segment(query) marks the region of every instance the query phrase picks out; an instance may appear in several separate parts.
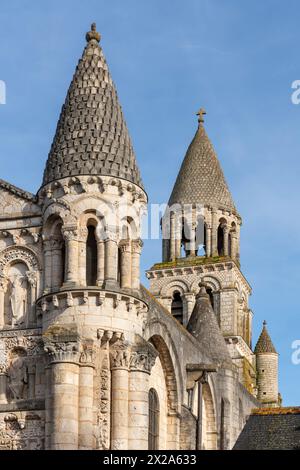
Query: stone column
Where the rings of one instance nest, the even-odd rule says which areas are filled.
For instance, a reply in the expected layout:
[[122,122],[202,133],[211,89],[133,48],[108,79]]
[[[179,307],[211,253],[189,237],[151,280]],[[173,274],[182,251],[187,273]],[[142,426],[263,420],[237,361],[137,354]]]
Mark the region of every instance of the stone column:
[[230,256],[234,259],[236,258],[237,244],[237,237],[236,232],[232,232],[230,233],[231,241],[231,251]]
[[118,249],[117,242],[116,238],[114,234],[110,234],[108,238],[105,241],[105,287],[109,289],[109,288],[113,288],[116,286],[117,282],[118,257]]
[[81,286],[86,286],[86,247],[87,243],[88,231],[87,227],[83,227],[79,229],[78,246],[78,280]]
[[131,288],[131,268],[132,270],[131,261],[131,243],[130,239],[125,241],[121,242],[120,247],[121,252],[121,256],[120,263],[121,261],[120,272],[120,280],[121,288]]
[[5,294],[7,287],[7,279],[3,278],[0,278],[0,328],[3,328],[5,325],[4,304],[5,300]]
[[78,422],[79,412],[79,344],[75,341],[61,342],[47,341],[45,345],[45,349],[49,354],[50,358],[48,384],[51,387],[49,392],[51,399],[46,400],[47,405],[51,406],[50,410],[46,409],[46,417],[47,417],[45,434],[48,436],[48,450],[78,450],[78,438],[79,426]]
[[192,313],[195,302],[195,295],[192,293],[186,293],[183,295],[183,299],[185,300],[184,310],[183,325],[186,326]]
[[206,255],[207,257],[211,257],[211,250],[212,236],[211,238],[212,233],[212,229],[210,225],[208,223],[206,226]]
[[131,281],[132,289],[139,289],[140,287],[140,259],[143,243],[141,239],[137,239],[132,241],[132,257],[131,274],[132,278]]
[[175,214],[173,213],[171,213],[170,220],[170,261],[176,260],[175,259],[176,256],[175,251],[175,224],[176,226],[175,219]]
[[128,450],[148,450],[149,402],[149,376],[158,353],[151,344],[144,341],[144,342],[135,346],[131,354],[130,363],[129,401],[129,417],[128,440]]
[[78,412],[79,427],[78,448],[82,450],[89,450],[93,449],[94,432],[93,415],[93,406],[94,392],[93,388],[94,382],[94,369],[95,351],[92,342],[86,343],[80,357],[79,393],[79,414]]
[[64,227],[63,230],[63,235],[65,240],[66,246],[66,257],[65,276],[65,280],[64,284],[68,286],[77,284],[78,280],[78,233],[76,227]]
[[126,345],[117,345],[110,351],[111,371],[111,450],[128,450],[128,404],[129,382],[129,374],[128,370],[130,353]]
[[218,256],[217,238],[218,226],[218,215],[217,210],[218,209],[214,208],[212,210],[212,219],[211,238],[211,256]]
[[224,256],[228,256],[229,237],[229,230],[227,226],[225,226],[223,227],[224,239]]
[[34,271],[29,271],[26,273],[28,282],[30,286],[30,296],[29,309],[27,321],[27,326],[36,324],[36,310],[35,312],[36,307],[35,303],[37,298],[37,273]]
[[6,397],[7,389],[7,377],[5,369],[1,370],[1,364],[0,366],[0,404],[6,404],[7,402],[7,395]]
[[50,292],[51,291],[52,283],[52,241],[49,239],[45,239],[43,243],[44,263],[44,293]]
[[97,284],[98,286],[102,286],[104,281],[105,275],[105,245],[104,240],[100,239],[102,240],[97,240]]

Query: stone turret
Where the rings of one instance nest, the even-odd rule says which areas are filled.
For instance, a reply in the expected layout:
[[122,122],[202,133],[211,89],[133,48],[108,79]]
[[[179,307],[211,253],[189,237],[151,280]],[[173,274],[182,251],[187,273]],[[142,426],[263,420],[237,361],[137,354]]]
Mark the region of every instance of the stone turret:
[[278,383],[278,354],[272,342],[266,327],[266,320],[263,323],[263,328],[255,348],[257,376],[258,399],[266,406],[279,406]]
[[[97,431],[102,433],[96,444],[96,448],[106,448],[111,434],[111,448],[134,448],[146,445],[147,436],[140,437],[135,428],[135,420],[128,412],[128,400],[132,399],[127,387],[138,392],[146,401],[150,362],[147,370],[129,371],[129,358],[131,354],[138,361],[141,354],[148,357],[152,353],[142,344],[136,345],[136,338],[142,335],[147,305],[140,298],[141,215],[147,202],[128,131],[113,83],[100,44],[100,36],[94,23],[86,36],[87,44],[77,67],[63,106],[44,173],[43,184],[38,193],[38,199],[43,211],[43,241],[44,271],[43,293],[37,301],[37,309],[43,313],[43,328],[45,348],[49,356],[49,393],[46,397],[47,422],[46,427],[46,449],[93,449],[95,439],[93,427],[94,412],[93,395],[94,387],[99,387],[101,360],[111,375],[111,388],[104,393],[113,397],[110,419],[97,412]],[[65,402],[64,389],[70,398]],[[129,434],[129,419],[133,423]]]

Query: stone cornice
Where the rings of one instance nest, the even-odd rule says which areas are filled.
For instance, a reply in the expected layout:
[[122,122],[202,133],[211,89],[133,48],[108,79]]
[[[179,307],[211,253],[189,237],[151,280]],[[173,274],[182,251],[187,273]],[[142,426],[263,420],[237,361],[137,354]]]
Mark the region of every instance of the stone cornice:
[[181,259],[170,262],[156,264],[149,270],[145,272],[148,279],[167,278],[181,276],[179,275],[197,274],[201,273],[206,274],[216,272],[234,270],[240,278],[240,279],[248,289],[249,294],[251,293],[252,289],[246,278],[242,273],[238,264],[234,260],[229,257],[218,257],[214,258],[197,257],[190,259]]

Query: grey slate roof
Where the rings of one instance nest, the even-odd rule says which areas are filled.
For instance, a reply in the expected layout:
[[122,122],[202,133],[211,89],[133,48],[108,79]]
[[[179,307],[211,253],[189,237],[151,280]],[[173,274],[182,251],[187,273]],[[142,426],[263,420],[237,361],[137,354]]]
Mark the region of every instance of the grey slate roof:
[[270,410],[266,413],[264,409],[257,413],[251,414],[233,449],[236,450],[300,450],[300,408],[283,409],[278,409]]
[[134,152],[115,87],[110,75],[106,61],[99,43],[100,35],[96,31],[96,27],[93,23],[92,29],[86,36],[87,44],[77,67],[67,94],[65,102],[62,108],[55,135],[44,172],[43,185],[63,177],[94,174],[119,177],[143,187]]
[[203,348],[207,355],[215,361],[220,362],[226,362],[230,363],[232,362],[223,336],[217,322],[216,316],[212,308],[209,297],[204,286],[202,286],[196,298],[196,303],[187,326],[187,330],[196,338]]
[[263,327],[263,328],[254,350],[255,354],[266,353],[273,353],[277,354],[277,352],[272,342],[266,327],[266,323],[264,320]]
[[199,126],[195,135],[187,151],[178,175],[169,201],[169,205],[174,203],[189,204],[205,204],[236,211],[234,203],[226,182],[219,162],[213,147],[201,122],[199,122]]

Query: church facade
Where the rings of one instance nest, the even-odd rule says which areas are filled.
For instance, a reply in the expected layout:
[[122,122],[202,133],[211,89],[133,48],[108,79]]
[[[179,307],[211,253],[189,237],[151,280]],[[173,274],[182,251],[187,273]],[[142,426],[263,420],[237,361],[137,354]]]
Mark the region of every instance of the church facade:
[[61,112],[40,189],[33,195],[0,179],[0,449],[94,449],[98,450],[117,449],[232,449],[252,408],[279,406],[278,381],[278,355],[264,326],[256,347],[252,348],[252,312],[249,306],[250,286],[240,268],[240,219],[218,160],[204,127],[204,110],[199,110],[196,134],[187,151],[170,197],[168,214],[163,217],[163,259],[148,270],[149,290],[140,284],[140,259],[143,247],[141,236],[141,219],[148,201],[119,101],[100,44],[100,36],[93,24],[86,36],[87,43],[77,67]]

